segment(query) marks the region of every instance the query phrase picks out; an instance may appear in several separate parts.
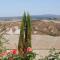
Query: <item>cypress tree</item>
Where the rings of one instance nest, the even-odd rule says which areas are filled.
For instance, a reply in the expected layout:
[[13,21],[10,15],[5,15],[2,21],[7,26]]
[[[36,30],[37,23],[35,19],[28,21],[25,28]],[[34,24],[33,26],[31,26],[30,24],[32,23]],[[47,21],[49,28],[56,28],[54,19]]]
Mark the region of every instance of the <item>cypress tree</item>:
[[27,14],[27,38],[28,36],[27,40],[27,44],[28,44],[27,48],[30,47],[31,47],[31,19],[29,14]]
[[20,56],[23,56],[24,52],[24,50],[23,50],[25,45],[25,41],[24,37],[25,35],[24,34],[25,32],[24,31],[26,18],[26,13],[24,11],[24,14],[22,18],[20,29],[20,33],[18,45],[18,52]]
[[20,56],[23,56],[23,46],[24,34],[24,28],[23,30],[24,26],[23,21],[21,24],[20,33],[18,45],[18,52]]
[[28,13],[26,17],[26,13],[24,11],[24,15],[23,15],[21,24],[20,33],[18,45],[18,51],[20,56],[21,56],[25,55],[23,54],[26,53],[25,49],[28,49],[26,48],[31,47],[31,26],[30,15]]

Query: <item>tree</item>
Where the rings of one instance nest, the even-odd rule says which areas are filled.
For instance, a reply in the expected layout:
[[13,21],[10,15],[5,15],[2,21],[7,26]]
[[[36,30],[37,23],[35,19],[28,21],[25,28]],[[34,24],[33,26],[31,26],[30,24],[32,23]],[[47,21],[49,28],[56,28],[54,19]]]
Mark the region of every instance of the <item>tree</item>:
[[24,31],[26,18],[26,14],[25,12],[22,18],[20,30],[20,33],[18,45],[18,51],[20,56],[23,56],[24,52],[23,50],[24,48],[25,43],[24,42]]
[[30,47],[31,47],[31,21],[29,13],[27,16],[27,31],[28,29],[27,34],[27,38],[28,36],[27,40],[27,44],[28,44],[27,48]]
[[20,35],[18,45],[18,51],[20,56],[22,56],[26,53],[26,49],[29,47],[31,47],[31,26],[30,15],[28,13],[26,17],[26,15],[25,11],[24,14],[22,18],[21,26],[20,31]]

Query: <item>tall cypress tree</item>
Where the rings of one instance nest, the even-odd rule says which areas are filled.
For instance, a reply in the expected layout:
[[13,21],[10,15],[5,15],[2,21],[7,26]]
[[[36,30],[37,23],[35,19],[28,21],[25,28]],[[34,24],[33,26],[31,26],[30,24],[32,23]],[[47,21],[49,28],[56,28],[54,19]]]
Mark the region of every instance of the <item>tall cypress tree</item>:
[[27,40],[27,44],[28,44],[27,48],[30,47],[31,47],[31,19],[29,14],[27,14],[27,38],[28,36]]
[[24,55],[23,54],[23,44],[24,36],[24,32],[23,28],[24,26],[23,21],[21,24],[20,33],[18,45],[18,51],[20,56]]
[[24,11],[24,14],[22,18],[20,29],[20,33],[18,45],[18,51],[20,56],[23,56],[24,52],[23,50],[24,48],[24,43],[25,45],[24,40],[24,33],[25,23],[26,17],[26,13]]
[[22,18],[21,26],[20,31],[20,35],[18,45],[18,49],[20,56],[23,56],[26,51],[23,49],[28,49],[26,48],[31,47],[31,26],[30,15],[28,13],[27,17],[25,11],[24,14]]

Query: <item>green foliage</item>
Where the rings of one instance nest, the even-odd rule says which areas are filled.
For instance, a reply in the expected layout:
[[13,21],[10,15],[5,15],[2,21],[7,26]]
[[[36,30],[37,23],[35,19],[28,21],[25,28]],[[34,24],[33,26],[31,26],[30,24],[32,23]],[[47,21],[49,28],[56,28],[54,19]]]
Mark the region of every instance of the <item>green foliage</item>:
[[0,60],[8,60],[8,58],[6,57],[4,57]]
[[10,55],[12,56],[8,55],[1,58],[3,59],[0,60],[10,60],[8,59],[17,60],[33,60],[35,58],[36,54],[31,52],[29,54],[28,52],[24,58],[19,56],[20,55]]
[[27,53],[24,59],[27,60],[33,60],[36,56],[36,54],[32,52],[28,52],[30,53]]
[[9,59],[16,60],[23,60],[23,58],[18,55],[10,55],[12,56],[8,55],[3,57],[2,56],[2,60],[11,60]]

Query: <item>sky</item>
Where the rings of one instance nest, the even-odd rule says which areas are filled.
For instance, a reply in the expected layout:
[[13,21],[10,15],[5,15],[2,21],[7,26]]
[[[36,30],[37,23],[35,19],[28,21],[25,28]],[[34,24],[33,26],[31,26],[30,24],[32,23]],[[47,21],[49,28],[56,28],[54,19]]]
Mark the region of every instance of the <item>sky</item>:
[[24,11],[27,12],[29,12],[30,15],[37,15],[50,14],[60,15],[60,0],[0,0],[0,17],[6,17],[19,16],[23,15]]

